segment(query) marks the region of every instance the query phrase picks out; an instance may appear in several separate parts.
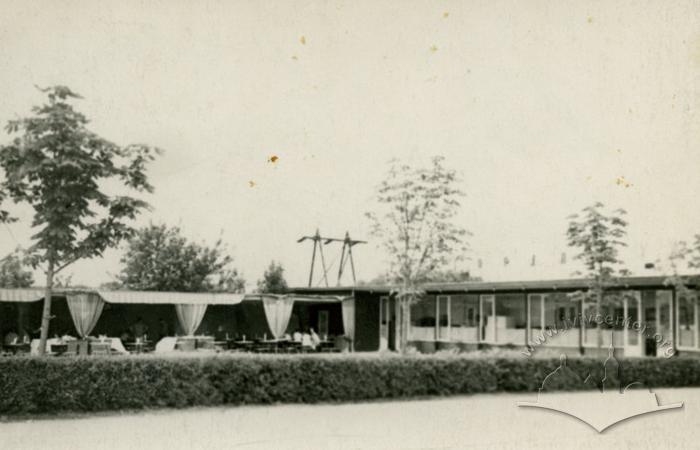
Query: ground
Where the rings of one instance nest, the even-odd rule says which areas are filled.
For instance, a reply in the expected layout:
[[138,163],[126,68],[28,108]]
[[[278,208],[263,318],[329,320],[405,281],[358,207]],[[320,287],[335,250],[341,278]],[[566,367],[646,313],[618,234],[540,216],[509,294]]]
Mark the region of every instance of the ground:
[[292,405],[204,408],[103,415],[0,423],[0,448],[16,450],[31,449],[164,449],[173,450],[188,449],[450,449],[455,448],[494,449],[570,449],[633,448],[637,450],[671,448],[677,449],[696,448],[700,439],[700,389],[654,389],[661,404],[684,401],[684,408],[638,417],[618,424],[600,434],[576,419],[554,412],[516,407],[516,401],[534,401],[536,394],[489,394],[439,399],[333,405]]

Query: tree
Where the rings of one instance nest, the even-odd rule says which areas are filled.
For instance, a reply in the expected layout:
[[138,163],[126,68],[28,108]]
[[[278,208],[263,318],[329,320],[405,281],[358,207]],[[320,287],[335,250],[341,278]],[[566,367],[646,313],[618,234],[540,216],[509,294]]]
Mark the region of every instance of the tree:
[[[627,222],[623,218],[626,213],[623,209],[617,209],[611,212],[605,211],[605,207],[602,203],[598,202],[583,209],[580,214],[571,215],[567,231],[568,245],[580,251],[574,258],[582,261],[586,271],[584,275],[590,280],[588,290],[575,293],[573,299],[580,301],[594,300],[596,305],[596,314],[601,314],[603,308],[620,301],[619,295],[609,292],[612,288],[618,285],[617,277],[628,275],[628,271],[620,267],[624,265],[619,255],[620,249],[626,246],[623,239],[626,235]],[[597,346],[602,348],[602,333],[600,325],[597,329]],[[583,323],[580,325],[579,345],[582,352],[583,347],[582,338]]]
[[138,230],[128,243],[126,251],[121,260],[123,267],[118,277],[122,287],[135,290],[191,292],[230,292],[239,293],[244,292],[245,282],[235,269],[228,268],[233,259],[226,253],[226,248],[220,239],[211,247],[190,242],[182,235],[179,227],[169,228],[165,225],[152,225]]
[[265,271],[262,279],[258,280],[257,287],[258,292],[263,293],[285,294],[288,290],[288,285],[284,277],[284,269],[282,265],[273,261],[272,261]]
[[26,288],[32,286],[33,282],[33,275],[31,271],[26,269],[26,266],[18,251],[8,255],[0,261],[0,288]]
[[[6,129],[9,134],[22,133],[6,145],[0,147],[0,163],[6,178],[0,185],[0,206],[8,197],[15,203],[28,203],[34,210],[32,226],[39,230],[32,237],[34,243],[28,250],[34,267],[46,263],[45,294],[41,328],[40,354],[44,353],[51,312],[51,300],[54,276],[78,259],[100,256],[107,248],[115,246],[134,231],[128,224],[148,205],[143,201],[130,196],[106,194],[102,189],[106,182],[119,182],[124,187],[137,192],[152,192],[152,186],[148,183],[145,171],[146,164],[154,159],[158,149],[143,145],[130,145],[122,148],[87,129],[88,120],[84,115],[74,109],[70,102],[82,98],[65,86],[55,86],[40,90],[48,96],[48,103],[32,108],[33,116],[9,121]],[[7,222],[15,221],[8,211],[0,209],[0,220]]]
[[424,295],[420,285],[434,274],[448,267],[451,262],[463,259],[467,248],[466,238],[469,233],[455,221],[460,205],[459,199],[465,195],[456,186],[458,182],[456,171],[446,168],[443,157],[433,157],[429,167],[415,168],[392,160],[387,174],[377,189],[375,210],[366,214],[372,224],[372,234],[379,239],[390,260],[388,279],[399,286],[395,296],[399,302],[401,315],[400,346],[404,352],[407,348],[410,306]]

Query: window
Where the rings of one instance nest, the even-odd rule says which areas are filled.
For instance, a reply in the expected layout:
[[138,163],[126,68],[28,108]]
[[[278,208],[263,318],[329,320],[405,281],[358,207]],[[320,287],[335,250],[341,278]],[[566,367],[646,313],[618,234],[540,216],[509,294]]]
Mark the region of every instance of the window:
[[525,343],[526,313],[526,298],[524,294],[498,294],[495,296],[496,306],[496,314],[495,318],[496,330],[496,342],[502,344],[510,344],[521,345]]
[[450,335],[452,341],[463,342],[478,342],[479,310],[479,299],[478,295],[455,295],[450,297]]
[[418,341],[435,341],[436,311],[436,300],[434,296],[429,296],[419,300],[411,306],[410,320],[411,318],[410,339]]
[[682,347],[695,347],[697,346],[695,329],[696,331],[696,322],[695,299],[694,295],[679,295],[677,300],[678,326],[678,345]]

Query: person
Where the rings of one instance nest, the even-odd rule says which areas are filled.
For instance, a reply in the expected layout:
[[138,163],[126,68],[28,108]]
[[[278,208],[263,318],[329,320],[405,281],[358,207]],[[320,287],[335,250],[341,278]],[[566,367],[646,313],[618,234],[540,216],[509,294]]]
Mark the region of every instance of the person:
[[170,328],[167,322],[162,318],[160,318],[159,321],[159,340],[163,338],[171,336],[170,335]]
[[301,342],[302,340],[302,333],[298,330],[296,330],[293,334],[293,341],[296,342]]
[[228,334],[225,329],[223,325],[219,325],[217,328],[216,332],[214,333],[214,337],[215,341],[223,342],[224,341],[228,340]]
[[310,328],[310,335],[313,348],[315,349],[320,345],[321,341],[320,337],[318,335],[314,330],[313,328]]
[[129,331],[130,330],[125,330],[121,333],[120,338],[120,340],[123,342],[130,342],[132,339],[131,335]]
[[301,336],[301,343],[302,349],[315,349],[315,348],[312,342],[310,334],[309,334],[305,332]]
[[4,340],[4,344],[7,345],[16,344],[18,340],[19,336],[18,335],[13,328],[5,335]]
[[135,340],[145,340],[145,336],[148,331],[148,327],[143,321],[142,317],[139,317],[136,323],[132,326],[132,330],[133,334]]

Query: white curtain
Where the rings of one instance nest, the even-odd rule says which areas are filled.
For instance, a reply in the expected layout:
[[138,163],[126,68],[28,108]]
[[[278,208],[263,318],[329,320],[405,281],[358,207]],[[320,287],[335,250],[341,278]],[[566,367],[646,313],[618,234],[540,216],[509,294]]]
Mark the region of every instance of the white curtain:
[[103,309],[104,303],[99,295],[92,293],[67,293],[67,304],[77,332],[81,337],[85,338],[91,333],[98,321]]
[[289,323],[292,312],[294,301],[294,299],[290,297],[281,297],[263,296],[263,304],[265,313],[269,327],[273,335],[276,339],[280,339],[285,333]]
[[345,335],[346,336],[351,339],[351,342],[354,341],[355,329],[355,300],[356,299],[352,298],[342,300],[342,318]]
[[207,308],[207,304],[176,304],[175,306],[178,319],[181,326],[186,335],[191,336],[195,334],[202,321]]

